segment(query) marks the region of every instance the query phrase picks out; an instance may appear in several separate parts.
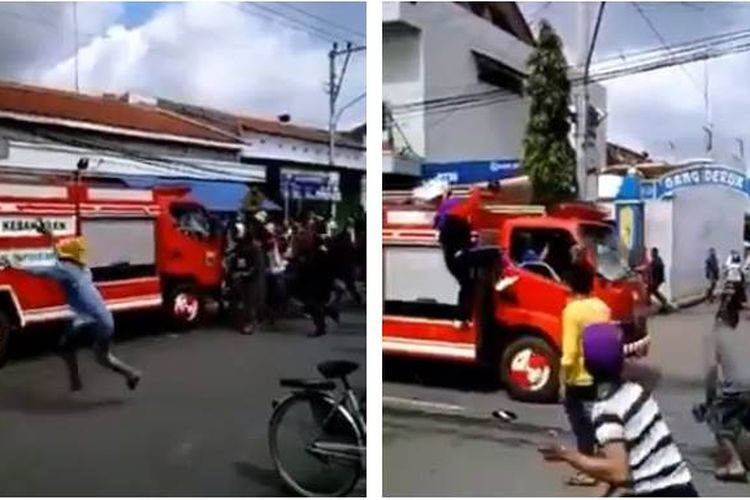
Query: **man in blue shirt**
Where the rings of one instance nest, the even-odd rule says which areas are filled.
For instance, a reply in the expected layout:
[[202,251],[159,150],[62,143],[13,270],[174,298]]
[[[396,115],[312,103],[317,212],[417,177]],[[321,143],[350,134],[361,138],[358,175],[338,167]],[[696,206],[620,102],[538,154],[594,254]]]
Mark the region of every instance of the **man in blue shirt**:
[[[118,359],[111,353],[111,346],[114,333],[114,320],[93,280],[91,272],[86,266],[85,261],[86,248],[83,237],[61,239],[55,246],[56,261],[51,265],[43,266],[19,267],[10,263],[17,270],[56,281],[63,290],[68,305],[75,315],[61,339],[61,353],[68,369],[71,392],[82,390],[76,355],[76,349],[83,335],[92,335],[94,340],[93,347],[97,362],[104,367],[116,372],[125,377],[128,388],[135,389],[141,379],[141,374]],[[52,236],[40,220],[37,230],[52,242]]]

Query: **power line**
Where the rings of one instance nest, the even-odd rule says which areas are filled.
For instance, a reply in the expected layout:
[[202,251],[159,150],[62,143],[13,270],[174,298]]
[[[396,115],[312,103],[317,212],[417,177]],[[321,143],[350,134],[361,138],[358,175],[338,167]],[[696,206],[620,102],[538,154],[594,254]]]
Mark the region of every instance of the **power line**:
[[[246,2],[241,4],[225,3],[221,4],[227,6],[252,17],[261,18],[272,21],[292,29],[309,35],[324,41],[329,42],[337,41],[340,37],[324,30],[309,24],[304,23],[288,16],[282,12],[277,11],[269,7],[258,3]],[[259,10],[263,12],[268,12],[269,14],[247,10],[251,8]]]
[[[630,2],[640,15],[668,53],[672,56],[672,49],[668,43],[657,29],[651,20],[637,2]],[[693,76],[683,65],[678,66],[681,70],[696,87],[703,96],[703,90],[700,85]]]
[[351,34],[361,39],[365,39],[365,35],[360,32],[334,22],[327,19],[323,17],[312,13],[304,9],[297,7],[292,3],[279,3],[278,5],[294,11],[309,17],[320,21],[332,27]]

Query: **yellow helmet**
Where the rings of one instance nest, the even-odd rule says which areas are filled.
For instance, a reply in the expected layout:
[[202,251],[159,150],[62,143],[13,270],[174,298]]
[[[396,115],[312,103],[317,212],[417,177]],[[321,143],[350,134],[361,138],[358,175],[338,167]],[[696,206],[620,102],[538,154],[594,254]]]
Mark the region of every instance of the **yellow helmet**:
[[72,237],[68,238],[62,239],[56,243],[55,248],[58,258],[66,258],[74,261],[82,265],[86,263],[86,243],[84,237]]

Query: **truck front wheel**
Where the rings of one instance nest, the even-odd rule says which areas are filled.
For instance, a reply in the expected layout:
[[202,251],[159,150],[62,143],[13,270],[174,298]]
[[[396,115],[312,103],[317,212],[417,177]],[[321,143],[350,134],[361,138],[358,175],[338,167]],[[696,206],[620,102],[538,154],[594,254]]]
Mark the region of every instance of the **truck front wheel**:
[[205,303],[201,294],[196,288],[190,285],[178,285],[167,294],[164,306],[165,313],[171,326],[183,330],[187,330],[193,328],[201,322],[203,318]]
[[553,348],[542,339],[530,336],[523,336],[513,341],[507,345],[502,354],[499,365],[500,377],[508,392],[515,399],[528,402],[555,402],[558,397],[558,390],[559,356]]

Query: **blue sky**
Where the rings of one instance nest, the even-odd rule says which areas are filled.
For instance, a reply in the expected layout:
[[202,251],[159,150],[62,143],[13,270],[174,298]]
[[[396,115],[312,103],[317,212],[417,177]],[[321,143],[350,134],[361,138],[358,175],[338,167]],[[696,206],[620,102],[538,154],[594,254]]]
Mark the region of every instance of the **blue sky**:
[[[327,121],[327,97],[324,91],[328,68],[327,53],[333,41],[364,43],[366,9],[364,3],[235,3],[202,2],[180,3],[79,2],[78,6],[78,78],[81,92],[128,92],[174,99],[254,116],[273,117],[283,113],[290,113],[294,122],[324,127]],[[73,3],[0,3],[0,78],[67,89],[74,87],[76,43],[73,26]],[[342,105],[365,91],[365,53],[353,57],[340,97]],[[365,105],[363,101],[348,110],[341,118],[341,128],[348,128],[365,121]]]

